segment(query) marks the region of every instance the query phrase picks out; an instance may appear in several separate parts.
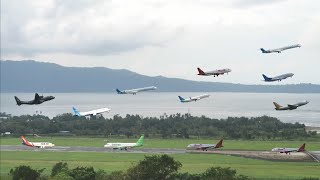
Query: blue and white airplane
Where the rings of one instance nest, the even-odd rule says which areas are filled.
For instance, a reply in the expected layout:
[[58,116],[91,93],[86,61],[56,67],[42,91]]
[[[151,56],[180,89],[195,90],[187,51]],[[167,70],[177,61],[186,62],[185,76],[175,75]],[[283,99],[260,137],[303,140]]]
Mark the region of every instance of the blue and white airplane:
[[206,98],[210,96],[209,94],[205,94],[197,96],[194,97],[190,97],[186,99],[180,96],[178,96],[180,100],[180,102],[184,103],[189,102],[196,101],[201,99]]
[[274,49],[266,50],[262,48],[260,48],[261,52],[264,53],[276,53],[274,52],[278,53],[281,53],[282,51],[290,49],[299,47],[300,49],[301,45],[300,44],[296,44],[294,45],[288,46],[280,48]]
[[134,89],[126,90],[120,91],[122,90],[116,89],[116,90],[118,94],[131,94],[136,95],[136,93],[144,91],[155,90],[158,88],[154,86],[149,86],[151,87],[146,87]]
[[264,79],[263,81],[267,82],[280,81],[289,77],[291,77],[295,74],[291,73],[288,73],[274,77],[270,77],[272,78],[265,76],[267,75],[262,74],[262,75]]
[[85,112],[82,112],[78,111],[74,106],[73,109],[75,116],[88,116],[92,117],[98,115],[102,115],[102,113],[107,112],[108,112],[112,109],[107,108],[103,108],[89,111]]

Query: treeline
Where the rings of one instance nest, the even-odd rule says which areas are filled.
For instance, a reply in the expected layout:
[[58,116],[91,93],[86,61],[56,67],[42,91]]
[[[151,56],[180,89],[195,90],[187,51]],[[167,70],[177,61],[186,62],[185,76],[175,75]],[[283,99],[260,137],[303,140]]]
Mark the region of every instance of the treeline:
[[[50,175],[44,175],[42,174],[45,169],[33,169],[29,166],[22,165],[10,170],[9,175],[14,180],[84,180],[254,180],[254,178],[250,178],[247,176],[237,174],[236,170],[230,168],[214,167],[209,168],[205,172],[197,174],[185,173],[180,173],[179,171],[183,165],[180,162],[167,155],[154,155],[152,156],[147,156],[142,160],[135,164],[125,171],[115,171],[108,173],[102,170],[96,170],[92,167],[78,167],[70,169],[66,162],[60,162],[54,165]],[[300,180],[320,180],[319,178],[307,177]]]
[[28,179],[39,180],[148,180],[217,180],[248,180],[250,179],[246,176],[241,175],[237,176],[236,171],[229,168],[214,167],[210,168],[203,173],[198,174],[182,173],[177,172],[183,166],[180,162],[175,160],[171,157],[167,155],[162,155],[160,156],[155,155],[151,156],[145,156],[145,160],[142,160],[125,171],[116,171],[108,173],[102,170],[95,171],[93,167],[77,167],[73,169],[69,169],[67,162],[60,162],[54,165],[51,171],[51,176],[42,175],[44,169],[33,169],[29,166],[25,166],[23,165],[10,170],[9,175],[14,180],[30,180]]
[[6,119],[1,119],[1,133],[10,132],[16,135],[31,134],[58,134],[62,131],[67,131],[74,135],[98,136],[123,135],[129,137],[143,134],[147,137],[178,138],[189,138],[190,136],[203,137],[201,138],[211,137],[235,139],[299,139],[309,137],[316,136],[316,132],[305,132],[305,124],[295,123],[284,123],[275,118],[266,116],[250,118],[244,117],[230,117],[226,119],[212,119],[204,116],[196,117],[186,114],[165,115],[158,117],[144,117],[137,115],[115,116],[112,118],[96,117],[89,119],[82,117],[77,117],[70,114],[62,114],[51,119],[45,116],[39,115],[32,115],[12,116],[8,115]]

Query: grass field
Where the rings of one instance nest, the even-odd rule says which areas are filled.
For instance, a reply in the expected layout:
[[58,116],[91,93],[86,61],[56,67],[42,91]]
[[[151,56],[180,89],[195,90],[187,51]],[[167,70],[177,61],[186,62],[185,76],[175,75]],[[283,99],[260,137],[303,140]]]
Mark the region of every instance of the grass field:
[[[275,147],[298,147],[302,145],[300,144],[306,143],[306,149],[310,151],[320,151],[320,140],[316,141],[259,141],[237,140],[224,140],[224,149],[229,150],[233,149],[242,150],[270,150]],[[37,138],[33,137],[27,137],[28,140],[32,142],[46,142],[46,141],[54,143],[57,146],[86,146],[101,147],[108,142],[135,142],[138,140],[134,138],[128,139],[117,139],[99,138],[77,137],[41,137]],[[179,148],[184,149],[188,144],[195,143],[207,143],[216,144],[218,141],[218,139],[209,140],[187,139],[151,139],[145,138],[145,144],[142,148]],[[19,138],[0,138],[0,145],[21,145],[22,140]]]
[[[207,168],[215,166],[226,167],[230,167],[237,170],[237,173],[261,179],[295,179],[306,176],[311,177],[320,177],[320,163],[292,162],[275,162],[237,157],[208,154],[176,154],[174,155],[170,155],[183,164],[181,172],[199,173],[205,171]],[[3,177],[9,172],[10,168],[22,165],[29,165],[35,168],[46,168],[44,174],[50,174],[51,169],[54,164],[61,161],[67,162],[71,168],[78,166],[93,166],[96,170],[101,169],[110,172],[116,170],[125,170],[133,164],[144,158],[144,154],[114,153],[72,152],[64,153],[66,152],[51,152],[18,151],[14,152],[1,152],[1,163],[0,172]]]

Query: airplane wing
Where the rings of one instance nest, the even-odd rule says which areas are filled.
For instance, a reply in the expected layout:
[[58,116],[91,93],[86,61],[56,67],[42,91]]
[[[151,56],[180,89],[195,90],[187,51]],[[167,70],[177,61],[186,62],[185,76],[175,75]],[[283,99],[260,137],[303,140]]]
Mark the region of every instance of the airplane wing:
[[203,146],[198,149],[204,150],[211,149],[209,148],[214,148],[216,146]]
[[291,108],[297,108],[297,106],[296,105],[292,105],[288,104],[288,107]]

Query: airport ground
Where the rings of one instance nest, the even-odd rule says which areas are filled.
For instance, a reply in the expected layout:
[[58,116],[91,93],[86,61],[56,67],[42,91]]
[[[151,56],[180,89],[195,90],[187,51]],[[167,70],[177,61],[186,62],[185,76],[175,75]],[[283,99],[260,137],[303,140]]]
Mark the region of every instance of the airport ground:
[[[67,151],[34,149],[26,151],[18,150],[22,147],[20,138],[1,138],[1,147],[18,147],[8,151],[2,148],[1,153],[1,177],[6,176],[11,168],[21,165],[29,165],[35,168],[46,168],[45,173],[48,174],[53,165],[58,162],[63,161],[67,162],[71,167],[82,166],[92,166],[96,169],[102,169],[108,172],[119,170],[124,170],[140,160],[142,160],[145,155],[158,154],[159,148],[164,149],[171,148],[160,152],[169,154],[183,164],[181,172],[199,173],[205,171],[207,168],[215,166],[230,167],[237,170],[238,173],[259,179],[298,179],[302,177],[320,177],[320,163],[314,162],[307,160],[293,160],[287,161],[279,160],[269,160],[261,159],[256,157],[248,158],[244,156],[230,153],[237,153],[241,152],[259,154],[268,151],[274,147],[298,147],[305,141],[255,141],[233,140],[225,140],[223,149],[214,153],[197,154],[191,153],[185,153],[185,147],[191,143],[217,143],[217,139],[212,140],[206,139],[202,140],[192,139],[182,140],[184,139],[145,139],[145,146],[129,152],[119,151],[103,151],[102,147],[107,141],[112,142],[135,142],[136,138],[126,139],[92,138],[82,137],[45,137],[35,138],[27,137],[31,141],[48,141],[54,143],[61,148],[65,147],[74,148],[76,151]],[[308,151],[320,151],[320,141],[307,140],[306,142]],[[102,151],[77,152],[77,146],[85,147],[91,149],[102,149]],[[276,154],[280,157],[297,157],[294,155]]]

